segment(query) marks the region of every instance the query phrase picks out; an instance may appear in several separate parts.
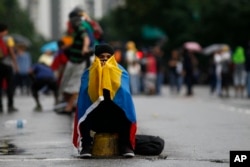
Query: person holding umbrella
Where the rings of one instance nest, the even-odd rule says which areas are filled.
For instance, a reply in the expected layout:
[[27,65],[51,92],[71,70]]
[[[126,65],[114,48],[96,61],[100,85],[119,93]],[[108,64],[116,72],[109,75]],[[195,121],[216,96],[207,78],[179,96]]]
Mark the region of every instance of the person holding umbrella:
[[198,43],[194,42],[187,42],[184,44],[183,53],[183,67],[184,79],[186,86],[187,90],[186,91],[186,96],[192,96],[193,94],[194,77],[195,69],[196,69],[198,65],[198,61],[195,55],[196,52],[200,52],[202,49],[200,45]]

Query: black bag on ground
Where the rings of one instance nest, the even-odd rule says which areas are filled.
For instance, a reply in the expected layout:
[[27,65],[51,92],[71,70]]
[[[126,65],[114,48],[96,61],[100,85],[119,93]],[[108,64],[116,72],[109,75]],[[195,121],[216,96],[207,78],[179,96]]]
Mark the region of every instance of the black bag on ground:
[[135,154],[144,155],[159,155],[162,151],[164,149],[164,145],[165,143],[163,139],[158,136],[144,135],[136,135],[135,153]]

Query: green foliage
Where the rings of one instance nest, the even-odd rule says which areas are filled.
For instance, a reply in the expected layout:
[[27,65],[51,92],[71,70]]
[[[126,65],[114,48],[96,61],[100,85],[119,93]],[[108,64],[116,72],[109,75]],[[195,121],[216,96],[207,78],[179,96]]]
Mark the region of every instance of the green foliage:
[[29,49],[29,50],[33,56],[33,61],[35,61],[40,54],[40,46],[43,44],[44,40],[40,35],[35,32],[35,29],[32,23],[29,19],[28,12],[26,11],[21,10],[18,4],[17,0],[1,0],[0,3],[0,14],[1,22],[7,24],[9,28],[9,33],[12,34],[20,34],[26,37],[32,42],[32,46]]
[[[171,50],[181,47],[184,42],[189,41],[196,41],[204,47],[214,43],[225,43],[230,45],[232,49],[239,45],[245,47],[250,38],[250,24],[249,20],[250,16],[250,0],[166,0],[126,0],[126,6],[118,8],[110,12],[101,22],[104,28],[105,36],[106,40],[118,40],[123,41],[132,40],[136,42],[137,46],[151,46],[156,44],[157,40],[150,40],[143,38],[141,31],[143,26],[147,25],[152,27],[156,27],[164,31],[168,38],[167,43],[164,44],[165,55],[164,59],[168,59],[168,55],[170,55]],[[199,60],[200,70],[206,73],[208,72],[209,58],[205,56],[197,55]]]
[[247,40],[250,38],[250,32],[249,30],[250,24],[249,20],[250,16],[250,0],[239,0],[235,1],[223,0],[217,1],[219,0],[167,0],[169,1],[161,0],[126,0],[126,6],[118,8],[114,10],[101,21],[105,28],[105,33],[108,40],[119,39],[123,41],[129,40],[133,40],[139,43],[147,43],[151,46],[156,41],[146,41],[141,34],[141,29],[144,25],[148,25],[162,29],[168,36],[167,48],[170,49],[180,46],[186,41],[190,41],[190,40],[199,42],[203,47],[215,43],[227,43],[231,46],[234,47],[238,45],[245,45]]

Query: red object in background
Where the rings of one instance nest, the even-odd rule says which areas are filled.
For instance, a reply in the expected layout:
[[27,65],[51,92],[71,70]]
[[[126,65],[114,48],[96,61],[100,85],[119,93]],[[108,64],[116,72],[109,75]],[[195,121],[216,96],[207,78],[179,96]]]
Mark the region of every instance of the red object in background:
[[142,59],[143,57],[144,56],[142,51],[138,51],[137,50],[136,55],[138,59]]
[[[61,69],[60,68],[65,66],[68,60],[67,56],[62,52],[64,51],[59,51],[57,56],[55,58],[51,66],[51,69],[54,71]],[[61,71],[58,77],[59,77],[58,80],[58,85],[60,85],[63,73],[61,72],[63,71]]]
[[147,64],[146,65],[147,71],[148,73],[152,73],[156,74],[157,70],[156,64],[156,60],[154,56],[150,53],[148,53],[146,58]]
[[116,51],[115,49],[114,56],[115,58],[118,63],[120,63],[122,59],[122,55],[121,50],[117,49]]
[[73,33],[74,29],[73,31],[73,28],[69,20],[67,23],[67,34],[69,34],[69,35]]
[[3,79],[3,82],[1,84],[1,88],[4,90],[8,89],[7,88],[7,83],[5,79]]
[[52,70],[58,70],[61,65],[65,65],[67,63],[68,59],[66,55],[62,52],[59,52],[57,56],[55,58],[51,66]]
[[[0,50],[1,50],[1,52],[3,54],[2,56],[7,56],[9,52],[8,47],[6,45],[3,39],[2,38],[0,38]],[[1,55],[0,56],[1,56]]]

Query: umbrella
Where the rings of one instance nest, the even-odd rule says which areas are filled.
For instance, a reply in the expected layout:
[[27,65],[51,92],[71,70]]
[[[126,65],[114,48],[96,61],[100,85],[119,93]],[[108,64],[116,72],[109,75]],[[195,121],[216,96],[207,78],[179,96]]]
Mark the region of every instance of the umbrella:
[[190,42],[185,42],[184,44],[184,48],[188,50],[196,52],[200,52],[202,49],[201,45],[199,43],[192,41],[188,41]]
[[59,50],[58,46],[57,41],[52,41],[50,42],[49,42],[45,44],[41,47],[41,52],[52,51],[50,52],[55,52]]
[[24,45],[28,47],[31,46],[31,41],[26,37],[20,34],[14,34],[10,35],[12,36],[16,44],[20,44]]
[[229,51],[229,46],[226,44],[213,44],[211,45],[210,45],[206,47],[202,50],[202,53],[206,55],[210,55],[217,51],[222,50],[222,49],[227,47]]

